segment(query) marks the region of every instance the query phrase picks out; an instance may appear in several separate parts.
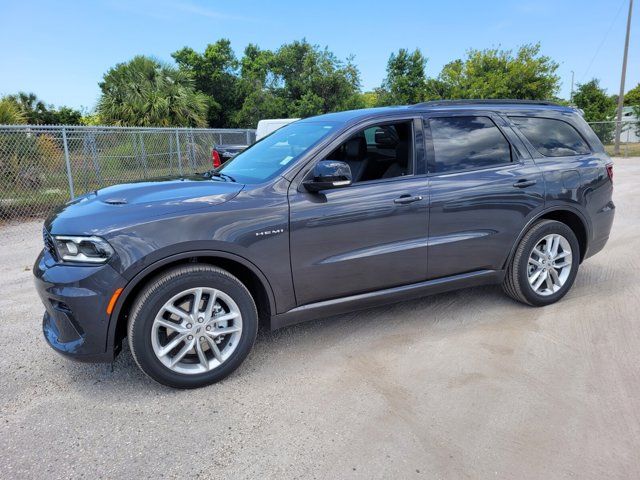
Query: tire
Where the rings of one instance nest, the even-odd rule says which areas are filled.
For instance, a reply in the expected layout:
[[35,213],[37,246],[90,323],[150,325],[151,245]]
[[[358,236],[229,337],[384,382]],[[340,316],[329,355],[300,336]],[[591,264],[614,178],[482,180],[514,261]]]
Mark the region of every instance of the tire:
[[[226,271],[208,264],[189,264],[173,268],[152,279],[137,296],[132,308],[128,325],[128,340],[132,354],[137,364],[144,373],[156,381],[169,387],[186,389],[203,387],[222,380],[235,371],[248,355],[255,341],[258,327],[258,316],[255,302],[247,288],[235,277]],[[180,341],[169,351],[170,343]],[[176,325],[172,329],[165,325]]]
[[[503,289],[508,296],[522,303],[533,306],[544,306],[557,302],[567,293],[573,284],[579,267],[580,257],[580,249],[578,241],[572,229],[563,223],[551,220],[541,220],[532,225],[520,242],[507,269],[503,285]],[[570,262],[562,262],[562,258],[552,263],[553,259],[544,258],[545,265],[540,267],[529,262],[538,262],[542,257],[532,254],[534,247],[541,247],[537,251],[544,250],[548,242],[544,238],[558,238],[554,236],[561,236],[566,242],[564,248],[568,251],[567,244],[570,249]],[[564,278],[563,282],[558,281],[558,285],[548,288],[545,273],[550,277],[550,281],[554,284],[554,278]],[[544,276],[543,285],[536,291],[535,286],[543,275]],[[560,270],[552,265],[561,265],[570,264]],[[532,287],[529,278],[530,274],[535,280]],[[563,254],[565,250],[561,246],[556,249]],[[538,269],[543,272],[535,278]],[[561,283],[556,292],[554,289]],[[551,270],[555,270],[555,277]],[[548,273],[543,269],[548,268]]]

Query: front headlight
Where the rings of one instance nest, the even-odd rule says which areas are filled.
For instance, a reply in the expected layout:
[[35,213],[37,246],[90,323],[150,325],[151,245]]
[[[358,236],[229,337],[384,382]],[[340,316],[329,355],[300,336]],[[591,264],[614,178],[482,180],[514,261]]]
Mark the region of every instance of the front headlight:
[[87,263],[104,263],[113,255],[114,251],[107,241],[99,237],[93,236],[88,237],[82,236],[62,236],[58,235],[53,237],[54,242],[58,257],[64,261],[70,262]]

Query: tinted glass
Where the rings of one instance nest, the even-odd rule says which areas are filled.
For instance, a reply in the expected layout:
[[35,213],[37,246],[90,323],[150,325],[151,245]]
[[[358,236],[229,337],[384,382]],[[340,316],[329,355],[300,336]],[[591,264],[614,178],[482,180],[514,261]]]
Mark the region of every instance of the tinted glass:
[[436,118],[429,120],[435,153],[436,172],[447,172],[495,166],[511,162],[511,153],[509,144],[492,120],[487,117],[451,117],[447,118]]
[[574,127],[563,121],[554,119],[544,118],[522,117],[510,117],[529,141],[542,155],[554,157],[559,156],[571,156],[576,155],[587,154],[591,151],[588,146],[579,134]]
[[274,177],[335,128],[335,124],[331,123],[301,122],[295,122],[281,128],[264,138],[233,158],[219,170],[223,173],[230,176],[240,183],[260,183]]

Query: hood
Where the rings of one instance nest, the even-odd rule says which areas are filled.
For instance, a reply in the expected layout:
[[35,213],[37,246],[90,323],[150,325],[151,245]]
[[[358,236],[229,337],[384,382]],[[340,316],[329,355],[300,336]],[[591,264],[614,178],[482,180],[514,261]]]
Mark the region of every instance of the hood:
[[149,219],[206,208],[221,204],[233,198],[243,189],[245,185],[202,176],[193,176],[142,181],[111,186],[89,193],[70,202],[47,219],[45,226],[52,234],[89,234],[98,235],[137,223],[143,223]]

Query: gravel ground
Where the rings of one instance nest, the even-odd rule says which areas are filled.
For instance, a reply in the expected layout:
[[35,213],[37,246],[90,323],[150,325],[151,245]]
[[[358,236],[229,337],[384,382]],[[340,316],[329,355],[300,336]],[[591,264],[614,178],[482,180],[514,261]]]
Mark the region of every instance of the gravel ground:
[[106,365],[79,364],[60,357],[45,344],[40,328],[42,308],[32,285],[30,268],[40,248],[40,223],[26,224],[9,234],[18,242],[1,242],[0,255],[0,363],[0,478],[185,478],[540,478],[621,479],[640,478],[640,231],[640,158],[617,160],[615,170],[617,214],[611,239],[605,250],[582,265],[572,291],[560,303],[537,310],[510,301],[498,287],[475,288],[317,321],[275,332],[262,332],[250,357],[236,373],[220,384],[194,391],[174,391],[152,382],[137,369],[126,346],[112,369]]

